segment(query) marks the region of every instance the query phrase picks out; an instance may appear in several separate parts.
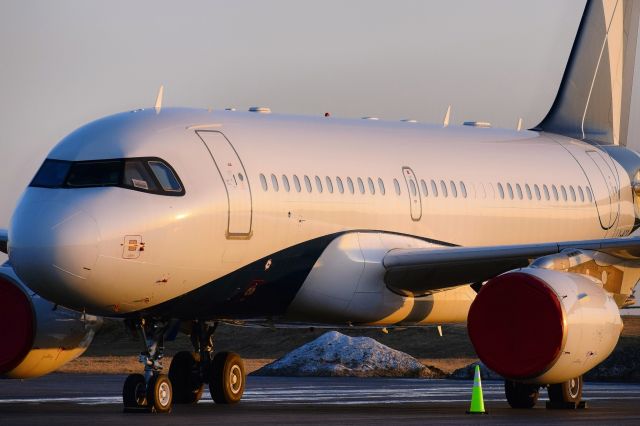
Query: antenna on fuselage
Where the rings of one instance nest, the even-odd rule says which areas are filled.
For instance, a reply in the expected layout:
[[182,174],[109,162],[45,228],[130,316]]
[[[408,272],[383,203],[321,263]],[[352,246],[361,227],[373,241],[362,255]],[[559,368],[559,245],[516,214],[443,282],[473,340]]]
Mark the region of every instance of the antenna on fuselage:
[[155,104],[155,108],[156,114],[159,114],[162,107],[162,106],[164,87],[162,84],[159,88]]
[[443,127],[448,127],[450,119],[451,107],[451,105],[449,105],[447,109],[446,113],[443,120]]

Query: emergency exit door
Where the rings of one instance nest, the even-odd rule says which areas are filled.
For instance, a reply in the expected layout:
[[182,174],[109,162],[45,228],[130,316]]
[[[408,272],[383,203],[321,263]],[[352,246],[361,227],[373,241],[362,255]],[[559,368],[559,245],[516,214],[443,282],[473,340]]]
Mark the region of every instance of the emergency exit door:
[[[618,220],[619,212],[619,187],[617,174],[603,157],[600,152],[594,151],[587,151],[587,155],[593,161],[593,165],[590,164],[583,168],[589,173],[589,179],[593,192],[602,227],[606,229],[612,228]],[[592,166],[595,165],[595,170]]]
[[244,167],[235,149],[231,143],[220,131],[197,131],[198,136],[200,137],[209,153],[218,172],[223,181],[226,192],[228,204],[228,217],[227,238],[246,238],[250,236],[252,223],[252,203],[250,187]]
[[421,199],[417,180],[415,175],[411,168],[407,167],[402,168],[404,178],[406,182],[409,196],[410,206],[410,212],[412,220],[417,221],[421,219],[422,213]]

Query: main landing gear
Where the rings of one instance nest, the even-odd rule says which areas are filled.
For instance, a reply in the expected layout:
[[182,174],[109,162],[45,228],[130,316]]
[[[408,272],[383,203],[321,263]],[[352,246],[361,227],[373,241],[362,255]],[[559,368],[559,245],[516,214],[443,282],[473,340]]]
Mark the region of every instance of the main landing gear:
[[162,373],[162,362],[164,347],[164,336],[170,324],[167,320],[142,320],[128,325],[137,330],[145,342],[145,349],[140,356],[140,360],[145,366],[144,374],[132,374],[127,377],[123,387],[124,412],[151,412],[166,413],[171,411],[173,403],[188,404],[198,403],[203,393],[204,386],[207,382],[214,402],[221,404],[233,404],[239,402],[244,392],[246,377],[243,361],[237,354],[230,352],[220,352],[213,356],[213,336],[218,325],[196,321],[191,324],[190,336],[194,351],[181,351],[176,354],[171,363],[168,376]]
[[[581,375],[564,383],[548,385],[548,390],[549,400],[546,407],[552,409],[567,409],[586,408],[586,403],[582,401],[583,379]],[[513,408],[534,408],[539,396],[540,385],[505,380],[505,392],[508,403]]]

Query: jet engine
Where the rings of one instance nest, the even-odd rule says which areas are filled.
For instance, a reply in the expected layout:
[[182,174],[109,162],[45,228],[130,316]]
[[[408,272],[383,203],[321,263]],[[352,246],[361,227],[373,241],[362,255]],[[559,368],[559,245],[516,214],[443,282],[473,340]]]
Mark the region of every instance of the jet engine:
[[490,280],[480,290],[470,309],[468,317],[468,333],[478,356],[485,365],[507,379],[534,384],[550,384],[561,383],[582,375],[607,358],[615,347],[623,327],[618,308],[611,294],[604,290],[601,282],[586,275],[531,267],[505,273]]
[[23,285],[8,264],[0,266],[0,378],[30,378],[48,374],[81,355],[87,348],[93,339],[95,333],[102,323],[102,318],[86,315],[57,306],[30,291]]

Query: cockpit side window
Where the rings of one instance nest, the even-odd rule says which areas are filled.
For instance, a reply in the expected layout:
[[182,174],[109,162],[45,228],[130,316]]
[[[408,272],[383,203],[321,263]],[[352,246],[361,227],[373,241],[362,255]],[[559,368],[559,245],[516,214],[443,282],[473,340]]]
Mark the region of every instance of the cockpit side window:
[[165,163],[158,161],[149,161],[148,163],[160,184],[165,191],[172,192],[181,192],[182,188],[176,177],[172,171]]
[[123,182],[125,186],[131,187],[144,190],[155,191],[158,189],[153,178],[150,174],[142,161],[138,160],[129,160],[125,162]]
[[129,158],[125,159],[114,159],[82,161],[73,162],[60,160],[48,159],[43,164],[30,184],[33,187],[56,188],[74,188],[105,187],[112,186],[156,194],[177,196],[184,195],[185,191],[178,177],[169,164],[158,158]]

